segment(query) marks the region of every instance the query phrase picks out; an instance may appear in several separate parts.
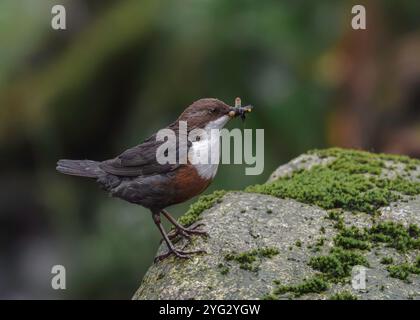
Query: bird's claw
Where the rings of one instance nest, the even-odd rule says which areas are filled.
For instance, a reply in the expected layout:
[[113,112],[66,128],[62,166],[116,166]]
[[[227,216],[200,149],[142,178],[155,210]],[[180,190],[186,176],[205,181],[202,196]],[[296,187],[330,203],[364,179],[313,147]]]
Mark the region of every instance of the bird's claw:
[[197,254],[206,253],[206,251],[205,250],[185,251],[174,249],[170,249],[169,251],[163,254],[156,256],[154,260],[154,263],[156,263],[165,259],[171,255],[173,254],[177,257],[183,259],[191,259],[191,255],[193,254]]
[[171,240],[175,239],[178,236],[180,236],[189,240],[191,239],[191,237],[188,233],[181,229],[175,228],[177,229],[174,229],[168,233],[168,238]]
[[176,228],[171,231],[168,235],[169,239],[171,240],[177,237],[178,236],[180,236],[189,240],[191,239],[191,235],[201,235],[207,237],[210,235],[205,231],[201,230],[195,230],[199,227],[204,225],[205,224],[201,223],[188,228]]

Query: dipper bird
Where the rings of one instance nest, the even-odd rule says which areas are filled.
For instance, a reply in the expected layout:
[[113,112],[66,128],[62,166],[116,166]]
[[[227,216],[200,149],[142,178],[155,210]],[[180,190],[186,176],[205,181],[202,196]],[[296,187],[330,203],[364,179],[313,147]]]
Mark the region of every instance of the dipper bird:
[[[192,160],[190,156],[195,154],[210,143],[211,129],[222,129],[230,119],[239,116],[244,119],[245,113],[251,111],[251,106],[242,107],[238,97],[235,102],[234,108],[219,100],[211,98],[197,100],[184,110],[177,120],[165,128],[173,130],[179,141],[179,122],[186,121],[188,134],[192,129],[201,129],[210,134],[203,135],[204,139],[198,139],[187,144],[188,159],[183,163],[168,163],[162,164],[156,160],[158,149],[164,142],[157,138],[157,132],[138,145],[125,151],[115,158],[101,162],[89,160],[59,160],[56,169],[61,173],[77,176],[93,178],[112,196],[120,198],[132,203],[139,204],[151,210],[153,220],[160,232],[168,248],[168,252],[155,258],[155,262],[163,259],[172,254],[180,258],[189,258],[190,254],[203,252],[202,250],[194,251],[183,251],[176,248],[170,240],[176,237],[181,236],[189,239],[191,234],[208,235],[205,231],[198,230],[194,227],[185,227],[180,224],[164,209],[168,206],[184,202],[201,193],[207,188],[214,178],[218,167],[217,163],[202,164]],[[161,213],[175,226],[173,231],[167,234],[161,223]],[[181,152],[180,144],[176,144],[177,155]]]

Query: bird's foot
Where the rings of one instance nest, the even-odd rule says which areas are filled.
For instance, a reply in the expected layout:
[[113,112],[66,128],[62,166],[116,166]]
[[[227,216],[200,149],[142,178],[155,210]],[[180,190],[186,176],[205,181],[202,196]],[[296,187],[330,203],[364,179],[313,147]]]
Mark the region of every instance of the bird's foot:
[[199,235],[207,237],[209,236],[207,232],[202,230],[197,230],[197,228],[204,225],[205,224],[198,224],[187,228],[185,227],[175,227],[168,235],[169,239],[173,239],[177,237],[178,236],[180,236],[189,240],[191,239],[191,235]]
[[154,263],[156,263],[165,259],[171,255],[173,254],[177,257],[183,259],[191,259],[191,255],[193,254],[197,254],[206,253],[206,251],[204,250],[186,251],[174,249],[169,249],[169,251],[163,254],[156,256],[154,260]]

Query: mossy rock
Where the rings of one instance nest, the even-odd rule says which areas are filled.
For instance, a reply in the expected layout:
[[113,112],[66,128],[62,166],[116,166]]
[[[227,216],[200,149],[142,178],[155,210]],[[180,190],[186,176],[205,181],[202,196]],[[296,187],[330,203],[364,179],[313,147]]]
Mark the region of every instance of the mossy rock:
[[[191,243],[181,239],[176,245],[187,250],[204,249],[208,253],[194,256],[189,260],[180,260],[172,257],[150,267],[133,299],[412,299],[420,299],[420,238],[420,161],[405,157],[338,149],[310,151],[276,170],[266,184],[248,187],[245,191],[217,192],[199,199],[180,221],[185,224],[202,223],[205,230],[210,234],[209,238],[194,237]],[[366,289],[354,289],[351,284],[352,268],[359,264],[366,268]],[[162,245],[157,253],[165,252],[166,246]]]

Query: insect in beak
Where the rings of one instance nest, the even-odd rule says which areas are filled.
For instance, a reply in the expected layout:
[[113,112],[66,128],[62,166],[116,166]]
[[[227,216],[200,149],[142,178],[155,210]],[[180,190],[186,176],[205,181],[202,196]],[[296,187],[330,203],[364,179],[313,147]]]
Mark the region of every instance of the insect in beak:
[[229,112],[229,116],[231,117],[235,117],[240,116],[243,121],[245,120],[246,114],[247,113],[251,112],[253,107],[249,105],[244,107],[241,106],[241,100],[239,97],[235,99],[235,107],[231,107],[231,111]]

